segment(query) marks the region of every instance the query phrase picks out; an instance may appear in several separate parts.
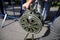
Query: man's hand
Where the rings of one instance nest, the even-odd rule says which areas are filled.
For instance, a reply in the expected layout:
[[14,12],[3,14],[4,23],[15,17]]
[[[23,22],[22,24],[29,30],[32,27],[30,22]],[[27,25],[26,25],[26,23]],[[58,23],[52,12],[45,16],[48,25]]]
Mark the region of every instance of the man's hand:
[[28,9],[30,5],[30,3],[26,2],[27,3],[23,4],[22,8],[23,6],[23,9]]
[[23,4],[22,8],[23,6],[23,9],[28,9],[30,5],[33,0],[27,0],[27,2]]

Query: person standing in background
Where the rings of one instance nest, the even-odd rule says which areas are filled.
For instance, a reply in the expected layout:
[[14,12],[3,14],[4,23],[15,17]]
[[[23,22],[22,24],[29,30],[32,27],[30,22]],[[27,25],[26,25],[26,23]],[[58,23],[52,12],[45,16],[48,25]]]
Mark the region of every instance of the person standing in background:
[[0,0],[0,10],[3,15],[4,15],[4,12],[2,0]]

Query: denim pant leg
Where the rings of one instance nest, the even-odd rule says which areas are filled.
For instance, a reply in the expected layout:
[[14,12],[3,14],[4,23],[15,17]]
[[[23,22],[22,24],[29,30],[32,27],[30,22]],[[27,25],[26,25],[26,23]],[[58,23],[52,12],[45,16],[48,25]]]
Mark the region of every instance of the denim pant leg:
[[25,2],[25,0],[21,0],[21,6],[20,13],[21,13],[20,15],[21,17],[24,12],[24,9],[23,11],[22,6]]

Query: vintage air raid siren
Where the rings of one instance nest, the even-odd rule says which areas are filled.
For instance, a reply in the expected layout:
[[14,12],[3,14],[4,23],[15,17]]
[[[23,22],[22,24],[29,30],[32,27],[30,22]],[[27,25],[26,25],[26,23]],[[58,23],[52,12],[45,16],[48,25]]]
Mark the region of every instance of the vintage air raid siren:
[[[43,25],[41,21],[42,20],[38,18],[34,13],[34,12],[29,11],[31,10],[26,10],[22,16],[20,18],[20,22],[22,29],[26,31],[27,33],[27,34],[24,39],[25,40],[28,38],[31,38],[31,34],[32,36],[32,40],[35,38],[37,38],[42,37],[45,33],[47,29],[47,27],[43,27]],[[33,37],[33,35],[34,35],[34,36]]]

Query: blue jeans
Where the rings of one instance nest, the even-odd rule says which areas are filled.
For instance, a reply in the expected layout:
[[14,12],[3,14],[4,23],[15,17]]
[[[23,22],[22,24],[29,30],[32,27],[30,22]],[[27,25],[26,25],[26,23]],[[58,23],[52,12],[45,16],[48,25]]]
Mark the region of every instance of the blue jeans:
[[21,6],[20,13],[21,13],[20,15],[21,17],[24,12],[23,8],[22,10],[22,5],[27,1],[25,0],[21,0]]

